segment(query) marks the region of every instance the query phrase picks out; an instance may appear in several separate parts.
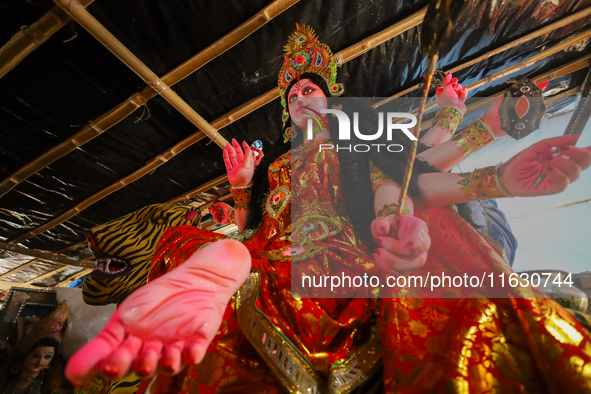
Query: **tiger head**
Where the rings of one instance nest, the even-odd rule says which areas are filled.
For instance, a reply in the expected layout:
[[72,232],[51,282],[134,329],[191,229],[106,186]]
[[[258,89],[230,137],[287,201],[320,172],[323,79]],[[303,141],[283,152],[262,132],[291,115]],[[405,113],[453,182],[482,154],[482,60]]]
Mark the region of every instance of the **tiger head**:
[[84,302],[93,305],[102,305],[112,303],[119,303],[135,290],[147,282],[148,273],[158,240],[167,229],[174,226],[185,225],[196,226],[200,223],[201,217],[200,211],[193,208],[169,204],[157,204],[147,206],[120,218],[93,228],[86,233],[91,249],[96,259],[97,266],[82,284]]

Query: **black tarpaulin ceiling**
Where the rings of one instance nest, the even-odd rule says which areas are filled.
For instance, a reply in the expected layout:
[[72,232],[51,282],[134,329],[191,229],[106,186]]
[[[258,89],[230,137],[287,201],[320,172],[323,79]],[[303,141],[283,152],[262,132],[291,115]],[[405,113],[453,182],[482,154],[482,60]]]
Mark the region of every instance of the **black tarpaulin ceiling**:
[[[145,88],[146,84],[77,23],[71,20],[0,79],[0,181],[10,178],[19,169],[75,135],[89,123]],[[160,154],[197,131],[195,127],[158,95],[119,123],[28,177],[0,197],[0,241],[10,242],[47,223],[157,158]],[[209,122],[276,87],[285,40],[298,22],[313,25],[319,37],[337,53],[425,8],[427,1],[387,1],[365,0],[326,1],[298,1],[230,49],[173,86],[174,91]],[[157,75],[163,76],[270,5],[268,1],[182,1],[96,0],[86,9]],[[58,251],[84,240],[84,231],[150,204],[172,200],[225,174],[220,148],[205,137],[142,177],[84,208],[77,214],[50,229],[20,242],[27,248]],[[506,0],[502,1],[467,1],[449,40],[442,51],[438,69],[448,70],[589,7],[591,1],[555,0]],[[339,77],[349,96],[388,97],[422,81],[427,61],[418,55],[420,25],[410,29],[340,66]],[[584,17],[481,61],[454,74],[466,86],[544,52],[589,29],[589,17]],[[219,130],[225,138],[252,141],[261,139],[267,149],[281,130],[281,108],[278,98]],[[511,79],[526,75],[539,75],[590,54],[588,39],[583,39],[514,73],[492,81],[470,91],[470,97],[487,96],[507,88]],[[12,1],[0,3],[0,43],[7,45],[23,26],[30,26],[56,6],[50,0]],[[587,71],[583,69],[554,79],[547,90],[552,95],[579,86]],[[224,183],[193,197],[192,202],[200,205],[224,193]],[[553,110],[559,109],[561,101],[553,103]],[[407,95],[418,96],[418,89]]]

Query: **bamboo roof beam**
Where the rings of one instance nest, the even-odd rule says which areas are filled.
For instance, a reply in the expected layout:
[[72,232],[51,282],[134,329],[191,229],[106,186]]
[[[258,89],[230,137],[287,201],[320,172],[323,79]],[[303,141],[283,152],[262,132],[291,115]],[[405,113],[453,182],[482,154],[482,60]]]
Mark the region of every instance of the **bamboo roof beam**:
[[[62,223],[106,196],[149,173],[188,147],[205,137],[203,131],[199,130],[171,148],[157,156],[141,168],[88,198],[56,218],[10,241],[9,243],[16,244],[31,238]],[[358,43],[341,51],[335,55],[337,59],[352,59],[380,44],[421,23],[425,9],[418,12],[378,33],[366,38]],[[279,97],[279,88],[276,87],[243,104],[212,122],[213,127],[220,129],[247,115],[266,104]],[[223,175],[175,199],[170,200],[171,203],[182,201],[207,190],[202,188],[207,185],[211,188],[227,181],[227,176]],[[65,2],[69,0],[53,0]]]
[[57,4],[94,37],[163,98],[211,139],[219,146],[223,148],[228,144],[227,140],[217,132],[217,130],[212,126],[195,111],[162,80],[126,47],[99,22],[76,0],[53,0]]
[[[455,73],[474,65],[492,56],[496,55],[549,33],[565,26],[575,21],[591,15],[591,7],[588,7],[567,17],[561,19],[531,33],[515,40],[498,48],[488,52],[469,61],[445,71]],[[381,101],[374,105],[376,108],[385,104],[395,99],[395,98],[403,96],[420,88],[421,84],[417,84],[397,93],[388,98]]]
[[[62,266],[48,272],[38,276],[26,282],[23,282],[23,284],[28,285],[33,285],[33,283],[37,281],[42,280],[53,275],[61,272],[66,270],[67,269],[71,267],[67,265]],[[35,286],[38,287],[40,286]]]
[[77,266],[81,267],[92,268],[95,266],[94,262],[89,262],[82,260],[75,260],[59,254],[57,253],[45,252],[33,249],[29,249],[16,245],[0,241],[0,250],[5,250],[10,251],[24,255],[34,257],[42,260],[55,262],[68,265],[69,266]]
[[93,271],[90,269],[86,269],[82,271],[78,273],[77,273],[61,282],[60,282],[53,287],[65,287],[70,284],[87,275],[91,273]]
[[[549,56],[554,54],[591,37],[591,29],[582,33],[576,35],[547,50],[541,52],[519,63],[498,72],[467,86],[468,91],[475,89],[493,81],[504,78],[508,75],[522,70]],[[583,57],[541,75],[538,83],[567,74],[589,66],[591,54]],[[437,107],[437,102],[433,100],[425,106],[424,112],[429,111]],[[418,114],[419,109],[416,108],[409,113]]]
[[16,273],[33,265],[43,260],[39,259],[31,259],[33,260],[26,262],[28,263],[21,264],[21,265],[10,270],[5,273],[0,275],[0,281]]
[[0,291],[7,291],[14,287],[30,288],[35,289],[41,289],[40,287],[31,285],[26,285],[18,282],[4,281],[0,281]]
[[[138,108],[157,95],[156,91],[148,85],[142,92],[134,94],[125,101],[114,107],[86,126],[79,132],[69,139],[57,145],[18,170],[0,183],[0,197],[29,177],[65,155],[95,138],[132,114]],[[162,80],[166,85],[171,86],[183,79],[236,45],[277,16],[300,0],[275,0],[245,22],[164,76]],[[64,12],[56,6],[62,14]]]
[[[47,40],[55,33],[68,23],[71,19],[60,7],[54,6],[51,10],[44,15],[37,21],[29,26],[24,27],[9,40],[5,45],[0,48],[0,78],[3,77],[15,67],[27,56]],[[81,3],[85,8],[95,0],[81,0]]]
[[[547,81],[566,75],[573,73],[582,69],[587,68],[591,65],[591,54],[590,54],[549,71],[533,77],[531,78],[539,83]],[[504,89],[488,97],[468,105],[466,113],[471,112],[489,104],[499,97],[504,96],[508,89]],[[580,88],[576,87],[547,98],[545,98],[546,106],[557,100],[557,95],[561,95],[560,98],[573,94],[572,91]],[[430,119],[424,122],[424,127],[425,129],[430,127],[434,119]],[[564,95],[567,91],[569,94]]]

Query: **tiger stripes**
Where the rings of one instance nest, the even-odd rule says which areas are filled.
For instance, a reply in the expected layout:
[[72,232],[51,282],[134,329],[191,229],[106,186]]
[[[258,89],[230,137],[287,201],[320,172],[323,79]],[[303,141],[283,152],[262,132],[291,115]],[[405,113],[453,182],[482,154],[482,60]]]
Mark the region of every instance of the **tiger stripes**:
[[99,266],[103,266],[103,270],[96,269],[84,281],[82,287],[84,302],[93,305],[102,305],[121,302],[135,290],[146,283],[148,272],[156,245],[162,234],[170,227],[182,225],[198,226],[202,216],[198,209],[169,204],[154,204],[142,208],[134,212],[102,225],[93,228],[86,233],[90,246]]

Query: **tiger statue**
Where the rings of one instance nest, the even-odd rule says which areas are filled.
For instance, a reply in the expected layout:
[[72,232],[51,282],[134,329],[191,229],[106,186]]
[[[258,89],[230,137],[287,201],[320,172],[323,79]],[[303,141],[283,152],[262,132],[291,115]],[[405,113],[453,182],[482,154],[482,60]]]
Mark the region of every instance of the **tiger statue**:
[[96,260],[97,266],[83,282],[82,286],[83,298],[86,303],[92,305],[103,305],[122,302],[128,295],[147,282],[148,273],[157,242],[165,231],[170,227],[182,225],[198,226],[201,220],[201,213],[199,209],[170,204],[154,204],[142,208],[134,212],[112,221],[95,227],[86,233],[90,248]]
[[[82,284],[83,299],[87,304],[100,305],[122,302],[128,295],[147,282],[148,273],[157,242],[165,231],[170,227],[182,225],[199,226],[201,219],[201,213],[198,209],[170,204],[154,204],[142,208],[134,212],[102,225],[93,228],[86,233],[90,248],[98,265]],[[137,375],[131,374],[122,379],[110,382],[106,382],[99,378],[76,389],[74,394],[136,394],[141,380]]]

